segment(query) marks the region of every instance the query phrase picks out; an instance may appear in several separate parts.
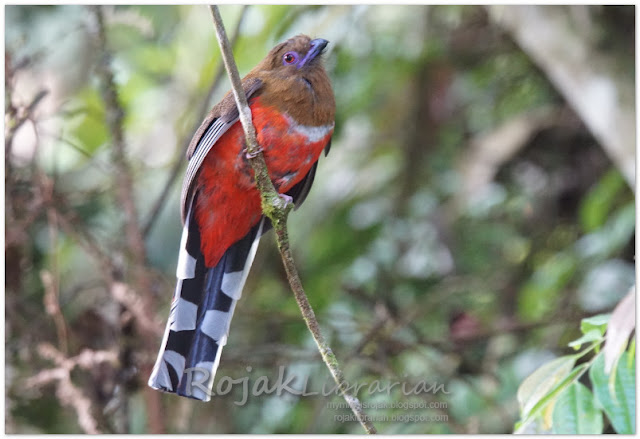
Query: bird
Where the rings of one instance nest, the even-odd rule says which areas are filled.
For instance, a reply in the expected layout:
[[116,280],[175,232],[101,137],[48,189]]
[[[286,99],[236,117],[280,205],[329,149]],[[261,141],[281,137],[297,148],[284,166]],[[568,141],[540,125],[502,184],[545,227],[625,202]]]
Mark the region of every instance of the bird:
[[[177,281],[169,316],[157,359],[148,382],[149,387],[201,401],[211,400],[214,377],[220,361],[222,348],[227,342],[231,320],[256,253],[260,237],[271,228],[270,220],[262,213],[260,195],[256,186],[243,131],[233,95],[229,92],[211,110],[195,133],[187,149],[188,162],[181,191],[181,217],[183,226],[176,272]],[[328,155],[335,125],[335,99],[330,79],[323,65],[322,56],[329,41],[300,34],[276,45],[242,80],[242,86],[250,107],[257,139],[274,186],[285,202],[293,202],[296,209],[304,202],[313,183],[319,159],[323,151]]]

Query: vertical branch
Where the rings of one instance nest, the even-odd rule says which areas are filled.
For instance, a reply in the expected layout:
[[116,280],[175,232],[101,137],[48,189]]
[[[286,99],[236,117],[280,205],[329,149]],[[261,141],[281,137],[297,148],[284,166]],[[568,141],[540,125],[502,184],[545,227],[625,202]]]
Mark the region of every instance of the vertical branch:
[[125,216],[125,233],[133,256],[136,261],[144,261],[146,257],[144,243],[139,228],[136,208],[133,197],[133,184],[131,170],[126,155],[123,128],[124,111],[119,101],[113,74],[110,67],[110,55],[107,50],[107,45],[103,14],[100,6],[92,6],[97,26],[97,40],[100,50],[97,71],[101,85],[101,93],[105,106],[105,116],[112,142],[111,157],[116,173],[115,177],[117,194],[117,199]]
[[215,24],[216,32],[226,68],[231,80],[233,91],[246,139],[248,155],[254,157],[249,160],[255,173],[256,183],[261,195],[263,212],[271,219],[276,235],[277,244],[286,270],[288,280],[306,324],[314,339],[325,363],[347,403],[367,433],[377,433],[376,429],[364,412],[359,399],[350,393],[347,382],[335,356],[323,336],[312,308],[307,298],[297,271],[289,245],[289,239],[286,225],[287,217],[291,207],[282,202],[270,179],[264,158],[257,142],[255,128],[252,123],[251,114],[229,43],[219,11],[217,6],[209,6]]
[[[40,276],[45,292],[43,300],[46,313],[50,315],[54,322],[60,349],[65,356],[69,353],[68,346],[68,333],[67,324],[61,310],[59,297],[60,287],[59,282],[58,247],[58,225],[57,212],[51,207],[47,207],[46,212],[48,227],[50,252],[49,257],[49,261],[50,269],[41,270]],[[54,191],[54,181],[43,173],[40,173],[40,190],[44,199],[46,199],[48,204],[51,202]]]
[[[112,143],[111,157],[115,170],[116,198],[123,211],[126,241],[133,271],[133,282],[137,293],[141,299],[141,305],[135,309],[151,310],[155,309],[155,301],[151,289],[151,279],[146,268],[146,251],[143,234],[138,218],[133,193],[133,179],[131,169],[126,154],[123,126],[124,111],[119,101],[113,74],[110,67],[103,13],[101,6],[91,6],[97,27],[96,34],[99,56],[97,72],[100,82],[101,93],[105,106],[106,119]],[[165,431],[160,394],[145,386],[144,395],[148,410],[149,432],[154,433],[161,433]],[[121,354],[124,363],[130,363],[133,357],[132,352],[135,348],[132,344],[131,330],[140,330],[145,345],[155,345],[155,333],[140,325],[134,328],[125,325],[122,329],[124,344]],[[145,362],[140,369],[140,375],[149,375],[152,365]]]

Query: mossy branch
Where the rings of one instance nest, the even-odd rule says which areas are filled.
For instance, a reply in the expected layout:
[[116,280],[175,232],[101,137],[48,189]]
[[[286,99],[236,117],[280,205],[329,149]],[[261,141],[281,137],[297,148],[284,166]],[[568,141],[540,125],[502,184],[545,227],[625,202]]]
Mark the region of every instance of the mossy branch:
[[257,187],[261,196],[263,213],[271,220],[276,236],[277,245],[284,265],[289,283],[307,326],[313,337],[324,361],[342,394],[353,412],[367,433],[378,433],[369,418],[364,412],[358,398],[349,392],[347,382],[335,356],[322,335],[318,322],[305,293],[290,250],[287,226],[287,217],[293,205],[284,202],[276,190],[269,176],[265,160],[257,141],[255,129],[252,122],[251,113],[241,82],[239,74],[218,8],[214,5],[209,6],[213,19],[219,44],[226,69],[231,81],[234,96],[239,112],[239,116],[246,138],[248,156],[252,157],[249,161],[254,171]]

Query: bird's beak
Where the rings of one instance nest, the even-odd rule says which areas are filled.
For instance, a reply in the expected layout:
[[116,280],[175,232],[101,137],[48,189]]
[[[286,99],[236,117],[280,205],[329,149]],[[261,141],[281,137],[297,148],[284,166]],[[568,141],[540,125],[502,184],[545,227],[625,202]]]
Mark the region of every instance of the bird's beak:
[[303,66],[307,65],[321,54],[329,42],[327,40],[319,38],[320,39],[315,39],[310,42],[310,48],[303,60],[298,64],[298,68],[302,68]]

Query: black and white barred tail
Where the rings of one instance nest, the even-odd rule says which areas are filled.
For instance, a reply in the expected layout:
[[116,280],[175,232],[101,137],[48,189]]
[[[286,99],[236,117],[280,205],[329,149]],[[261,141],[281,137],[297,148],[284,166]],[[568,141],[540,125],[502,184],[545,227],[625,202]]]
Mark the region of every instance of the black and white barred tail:
[[215,267],[206,269],[200,247],[200,235],[197,223],[189,211],[183,230],[177,270],[177,283],[169,318],[158,357],[148,383],[152,388],[204,401],[209,401],[214,378],[220,359],[222,348],[226,343],[235,306],[240,297],[258,246],[260,237],[267,229],[264,218],[243,238],[228,249]]
[[[226,344],[230,324],[236,303],[240,298],[244,284],[256,253],[260,237],[271,228],[270,220],[263,218],[246,236],[229,247],[215,267],[206,268],[201,250],[200,232],[191,207],[187,211],[180,247],[177,271],[177,283],[167,325],[157,359],[148,383],[151,388],[209,402],[215,373],[219,364],[222,347]],[[306,176],[287,193],[298,208],[305,201],[313,182],[317,166],[317,161]],[[328,153],[330,141],[324,150]],[[196,204],[189,199],[190,206]]]

